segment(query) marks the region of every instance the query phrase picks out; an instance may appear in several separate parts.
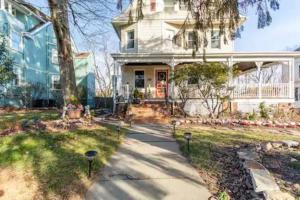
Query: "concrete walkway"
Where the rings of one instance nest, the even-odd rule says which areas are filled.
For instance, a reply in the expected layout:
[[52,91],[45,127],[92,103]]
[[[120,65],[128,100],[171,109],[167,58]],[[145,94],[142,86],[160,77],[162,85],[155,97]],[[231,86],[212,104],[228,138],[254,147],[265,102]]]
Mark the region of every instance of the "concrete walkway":
[[119,150],[112,158],[108,164],[103,170],[101,179],[92,185],[85,197],[86,200],[130,200],[134,199],[143,200],[149,199],[166,200],[207,200],[211,195],[203,184],[203,182],[196,170],[189,165],[187,161],[180,153],[178,145],[172,137],[170,133],[171,128],[147,125],[135,125],[125,139]]

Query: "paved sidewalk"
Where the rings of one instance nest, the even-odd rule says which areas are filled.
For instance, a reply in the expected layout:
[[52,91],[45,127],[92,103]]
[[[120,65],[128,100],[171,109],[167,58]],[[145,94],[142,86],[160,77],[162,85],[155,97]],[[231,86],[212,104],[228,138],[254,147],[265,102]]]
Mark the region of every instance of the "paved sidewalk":
[[88,200],[130,200],[134,199],[143,200],[149,199],[180,200],[207,200],[211,195],[203,184],[203,182],[196,170],[189,165],[187,161],[180,153],[178,145],[172,137],[170,133],[170,128],[147,125],[135,125],[127,136],[124,142],[117,153],[112,158],[106,167],[103,169],[102,176],[98,182],[94,183],[87,193],[85,199]]

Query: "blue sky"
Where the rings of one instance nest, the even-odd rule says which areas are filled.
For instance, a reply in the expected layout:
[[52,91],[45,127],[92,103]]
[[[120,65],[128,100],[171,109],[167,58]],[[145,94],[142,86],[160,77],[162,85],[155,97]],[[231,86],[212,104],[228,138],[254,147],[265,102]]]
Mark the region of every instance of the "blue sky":
[[[249,9],[247,15],[247,20],[244,26],[244,30],[242,33],[241,38],[237,39],[235,47],[236,51],[283,51],[288,49],[290,50],[295,48],[295,46],[300,45],[300,0],[280,0],[280,10],[272,13],[273,21],[271,25],[262,29],[257,29],[257,17],[255,12],[253,9]],[[112,28],[109,33],[111,44],[118,45],[118,40]],[[44,7],[47,5],[45,0],[28,0],[36,5]],[[77,45],[80,47],[80,38],[75,38]],[[115,36],[111,37],[112,33]]]
[[273,22],[270,26],[263,29],[257,29],[257,18],[256,14],[254,10],[249,10],[247,14],[247,20],[244,26],[244,30],[242,33],[241,39],[236,39],[236,51],[283,51],[289,48],[293,49],[296,45],[300,45],[300,0],[280,0],[280,10],[272,13]]

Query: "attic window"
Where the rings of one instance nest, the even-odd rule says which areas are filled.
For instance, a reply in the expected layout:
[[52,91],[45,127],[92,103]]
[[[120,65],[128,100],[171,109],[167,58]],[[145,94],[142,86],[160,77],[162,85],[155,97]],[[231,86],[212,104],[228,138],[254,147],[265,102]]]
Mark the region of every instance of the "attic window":
[[156,10],[156,0],[151,0],[150,4],[150,8],[151,12],[155,12]]

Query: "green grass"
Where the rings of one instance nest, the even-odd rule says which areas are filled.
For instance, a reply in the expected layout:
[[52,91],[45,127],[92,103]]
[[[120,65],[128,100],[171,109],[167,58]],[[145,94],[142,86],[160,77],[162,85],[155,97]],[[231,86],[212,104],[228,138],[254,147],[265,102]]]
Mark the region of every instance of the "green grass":
[[15,126],[19,125],[25,120],[39,119],[44,121],[51,120],[59,119],[60,115],[57,111],[52,110],[54,111],[49,111],[33,112],[27,111],[29,112],[19,113],[13,113],[15,112],[4,114],[0,114],[0,131],[2,131],[8,128],[11,128]]
[[218,150],[216,151],[226,152],[227,147],[233,147],[234,145],[238,145],[250,143],[255,144],[259,142],[268,141],[296,140],[300,140],[300,136],[295,136],[284,134],[276,134],[267,132],[267,130],[259,129],[252,130],[250,129],[233,130],[229,129],[225,129],[221,127],[217,127],[216,129],[208,127],[197,128],[199,129],[193,128],[185,129],[183,128],[178,130],[175,136],[179,143],[184,154],[187,155],[186,143],[182,134],[187,131],[193,134],[191,143],[190,150],[189,158],[193,165],[200,169],[204,169],[213,172],[217,172],[222,164],[217,162],[213,159],[213,151]]
[[[95,150],[98,152],[93,167],[94,176],[118,147],[120,143],[114,126],[103,126],[97,125],[92,129],[50,133],[51,132],[40,132],[22,133],[12,136],[0,137],[0,168],[12,168],[19,171],[28,172],[33,175],[39,187],[39,191],[45,199],[50,196],[58,197],[58,199],[66,199],[70,193],[78,193],[83,194],[86,190],[88,165],[87,160],[84,156],[84,153],[89,150]],[[48,115],[41,114],[37,116],[47,120],[56,118],[56,114],[52,113]],[[19,120],[27,119],[36,116],[36,114],[31,113],[23,116],[17,116]],[[6,115],[8,120],[10,115]]]

